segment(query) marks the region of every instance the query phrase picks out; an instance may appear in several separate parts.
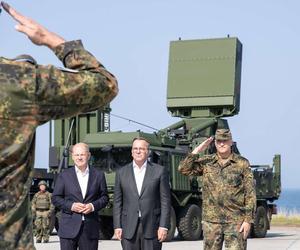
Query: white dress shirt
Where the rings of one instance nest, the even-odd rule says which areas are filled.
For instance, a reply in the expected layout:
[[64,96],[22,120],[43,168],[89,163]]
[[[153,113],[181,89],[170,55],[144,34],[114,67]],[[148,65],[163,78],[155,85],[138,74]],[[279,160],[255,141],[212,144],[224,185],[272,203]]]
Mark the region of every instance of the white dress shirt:
[[[75,170],[76,174],[80,187],[83,199],[84,198],[85,198],[87,190],[89,175],[89,167],[88,165],[83,173],[75,164]],[[90,203],[92,207],[92,211],[94,211],[94,207],[92,203]],[[82,220],[85,220],[84,215],[82,215]]]
[[[143,165],[140,168],[133,160],[133,167],[134,175],[137,187],[138,193],[140,196],[141,194],[141,188],[142,190],[143,181],[145,176],[147,165],[147,161],[145,161]],[[165,230],[168,231],[168,229],[166,228],[160,227],[160,228]],[[141,211],[139,211],[139,217],[141,217]]]
[[89,176],[89,167],[88,165],[84,172],[82,172],[75,164],[75,169],[77,177],[80,187],[83,199],[84,198],[85,198],[86,193],[87,189],[88,182]]
[[141,192],[142,186],[146,170],[147,165],[147,161],[145,161],[143,165],[140,168],[133,160],[133,167],[134,175],[137,187],[138,193],[140,196]]
[[[143,165],[140,168],[133,160],[133,167],[134,175],[137,187],[138,193],[140,196],[141,192],[141,191],[146,170],[147,165],[147,161],[145,161]],[[141,217],[141,211],[139,211],[139,217]]]

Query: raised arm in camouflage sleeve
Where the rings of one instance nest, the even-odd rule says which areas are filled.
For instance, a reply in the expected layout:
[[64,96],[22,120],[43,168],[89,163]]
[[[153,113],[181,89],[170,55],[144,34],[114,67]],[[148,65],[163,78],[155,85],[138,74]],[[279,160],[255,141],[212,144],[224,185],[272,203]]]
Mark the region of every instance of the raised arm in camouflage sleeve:
[[33,219],[36,215],[36,202],[38,193],[36,193],[32,199],[31,203],[31,207]]
[[195,176],[199,176],[203,175],[203,169],[206,164],[211,161],[211,156],[206,155],[208,156],[199,157],[199,155],[190,153],[184,160],[180,162],[178,170],[180,172],[184,175],[190,176],[195,175]]
[[29,192],[31,184],[31,174],[34,163],[35,141],[35,133],[37,126],[53,119],[68,117],[102,108],[110,102],[116,95],[118,91],[117,81],[94,56],[84,49],[80,41],[66,42],[54,33],[48,31],[34,21],[17,12],[7,4],[1,2],[1,6],[18,22],[17,29],[27,35],[32,42],[38,45],[44,45],[52,49],[67,69],[60,69],[50,65],[46,66],[39,65],[27,55],[20,61],[0,57],[0,154],[0,185],[1,189],[0,196],[0,249],[12,250],[17,249],[34,249],[32,234],[32,221],[29,203]]
[[37,99],[39,119],[42,122],[46,121],[53,117],[58,118],[69,116],[73,116],[81,112],[87,112],[102,107],[113,99],[118,92],[118,88],[116,78],[104,68],[104,66],[93,56],[83,48],[81,41],[71,41],[60,45],[55,48],[55,52],[59,59],[63,62],[65,66],[73,71],[57,69],[53,66],[38,66],[36,71],[37,77],[37,87],[36,91]]
[[207,148],[213,141],[213,137],[209,137],[201,143],[195,148],[193,150],[190,154],[188,154],[186,158],[182,161],[180,163],[178,170],[184,175],[196,175],[198,176],[203,174],[203,168],[206,164],[212,160],[212,156],[203,156],[199,157],[199,153],[204,152]]
[[249,223],[253,223],[256,206],[256,195],[254,182],[253,177],[253,173],[252,173],[250,165],[248,161],[245,161],[244,173],[244,177],[243,182],[244,180],[245,200],[245,219],[244,221]]

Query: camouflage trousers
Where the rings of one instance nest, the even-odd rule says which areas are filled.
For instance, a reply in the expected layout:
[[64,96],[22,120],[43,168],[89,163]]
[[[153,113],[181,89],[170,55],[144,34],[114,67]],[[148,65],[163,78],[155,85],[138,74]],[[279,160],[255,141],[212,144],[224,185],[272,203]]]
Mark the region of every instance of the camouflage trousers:
[[243,235],[239,231],[241,224],[225,224],[205,222],[204,220],[203,224],[204,246],[204,250],[221,250],[223,245],[223,241],[225,244],[225,249],[228,250],[245,250],[247,247],[247,240],[243,240]]
[[35,226],[35,234],[37,241],[42,241],[40,240],[48,241],[49,239],[50,232],[49,227],[50,222],[49,215],[50,210],[45,210],[47,211],[36,211]]

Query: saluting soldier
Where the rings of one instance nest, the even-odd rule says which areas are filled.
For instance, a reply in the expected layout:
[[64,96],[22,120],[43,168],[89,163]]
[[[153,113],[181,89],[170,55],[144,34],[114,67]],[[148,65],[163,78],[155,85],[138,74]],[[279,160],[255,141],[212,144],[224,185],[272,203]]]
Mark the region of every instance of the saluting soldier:
[[245,158],[232,152],[231,148],[233,144],[231,132],[227,129],[217,129],[215,136],[215,144],[217,151],[215,154],[200,156],[199,153],[204,151],[213,141],[213,137],[208,138],[197,147],[180,163],[179,170],[183,175],[190,175],[203,176],[202,183],[203,196],[202,210],[203,208],[202,219],[203,223],[204,245],[204,250],[221,250],[225,241],[225,249],[238,250],[244,250],[247,246],[247,237],[250,231],[253,222],[256,203],[256,197],[253,179],[253,175],[248,160]]
[[30,209],[29,191],[31,184],[31,174],[34,163],[35,139],[35,132],[37,127],[53,119],[65,118],[102,108],[110,102],[117,94],[118,90],[117,81],[94,56],[84,49],[81,41],[66,41],[55,33],[49,31],[34,21],[22,15],[3,1],[1,5],[7,13],[17,21],[16,29],[26,35],[34,44],[48,46],[68,69],[60,69],[51,65],[45,66],[39,65],[30,56],[22,56],[20,60],[10,60],[0,56],[0,179],[0,249],[11,250],[21,249],[28,250],[34,249],[32,231],[32,221]]
[[50,219],[51,215],[54,211],[54,207],[51,202],[51,193],[46,190],[47,186],[48,186],[46,182],[47,181],[42,180],[38,184],[40,190],[34,196],[32,200],[32,205],[31,205],[33,217],[35,218],[36,241],[36,242],[41,244],[42,240],[45,244],[49,242],[50,228],[49,229],[50,223]]

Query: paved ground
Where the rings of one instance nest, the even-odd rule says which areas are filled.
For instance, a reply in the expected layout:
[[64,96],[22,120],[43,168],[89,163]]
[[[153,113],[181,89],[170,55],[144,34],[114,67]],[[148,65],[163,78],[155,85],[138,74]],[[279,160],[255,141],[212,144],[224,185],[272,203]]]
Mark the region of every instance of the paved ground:
[[[258,239],[248,239],[248,250],[264,250],[268,249],[275,250],[300,250],[300,227],[273,227],[268,233],[266,238]],[[174,240],[174,241],[163,244],[163,250],[186,250],[184,249],[193,250],[199,250],[203,247],[202,240],[198,241],[184,241]],[[59,250],[59,238],[55,235],[50,237],[50,242],[46,244],[41,243],[35,244],[37,250]],[[121,248],[120,242],[115,240],[108,241],[99,241],[99,250],[120,250]]]

